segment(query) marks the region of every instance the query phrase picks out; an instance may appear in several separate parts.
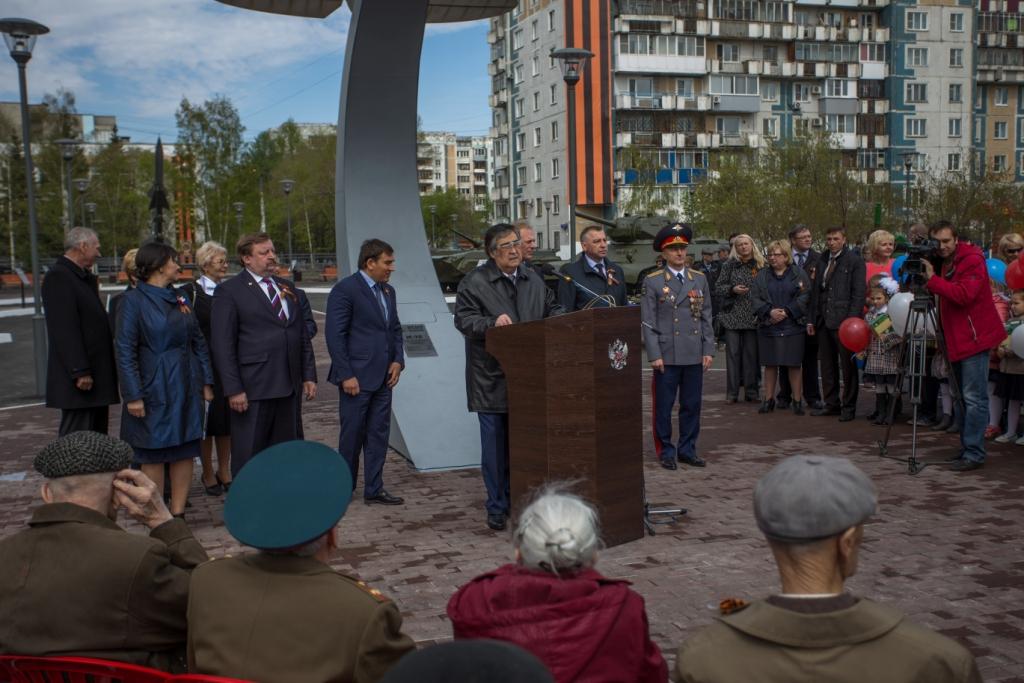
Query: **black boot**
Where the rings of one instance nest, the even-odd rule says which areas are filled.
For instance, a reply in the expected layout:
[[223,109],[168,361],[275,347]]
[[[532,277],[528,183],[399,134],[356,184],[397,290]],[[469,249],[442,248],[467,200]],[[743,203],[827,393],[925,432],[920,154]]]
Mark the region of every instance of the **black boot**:
[[805,415],[804,404],[802,400],[797,400],[792,402],[792,409],[794,414],[800,416]]
[[768,399],[762,401],[760,408],[758,409],[758,413],[765,414],[774,411],[775,405],[775,399]]
[[889,425],[888,414],[891,402],[891,397],[887,394],[876,394],[876,408],[877,416],[873,423],[875,425]]
[[882,401],[883,394],[875,393],[876,402],[875,400],[875,406],[872,412],[866,416],[867,420],[875,424],[877,424],[876,420],[880,417],[880,408]]

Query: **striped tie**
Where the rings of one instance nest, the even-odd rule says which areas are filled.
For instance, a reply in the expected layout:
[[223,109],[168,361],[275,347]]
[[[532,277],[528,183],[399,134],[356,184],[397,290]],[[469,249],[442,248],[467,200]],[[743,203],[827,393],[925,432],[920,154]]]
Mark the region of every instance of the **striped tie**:
[[286,320],[287,317],[284,311],[280,296],[272,281],[269,277],[265,277],[261,281],[267,288],[267,293],[271,300],[271,304],[276,315],[282,320]]

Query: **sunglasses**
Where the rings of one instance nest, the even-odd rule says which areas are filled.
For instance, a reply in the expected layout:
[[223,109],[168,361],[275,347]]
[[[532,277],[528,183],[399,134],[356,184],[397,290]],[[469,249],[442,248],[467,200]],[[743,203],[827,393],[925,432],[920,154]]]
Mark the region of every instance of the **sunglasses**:
[[1023,248],[1008,248],[1004,251],[1008,254],[1017,254],[1021,252]]

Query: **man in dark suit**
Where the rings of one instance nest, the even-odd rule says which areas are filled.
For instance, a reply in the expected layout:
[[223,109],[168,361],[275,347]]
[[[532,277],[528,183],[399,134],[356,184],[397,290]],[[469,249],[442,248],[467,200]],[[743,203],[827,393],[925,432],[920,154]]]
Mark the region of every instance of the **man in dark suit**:
[[[580,241],[583,252],[575,262],[566,265],[561,269],[564,274],[572,278],[573,281],[559,280],[558,301],[567,312],[611,305],[623,305],[627,304],[625,279],[622,268],[607,258],[608,240],[604,230],[597,226],[589,226],[581,232]],[[592,294],[579,287],[575,283],[582,285],[593,292]],[[603,297],[609,297],[613,303],[603,300]]]
[[70,230],[65,239],[65,252],[48,271],[42,285],[42,298],[49,341],[46,389],[46,406],[62,410],[58,435],[63,436],[76,431],[92,431],[107,434],[109,405],[119,401],[112,335],[104,307],[99,297],[98,280],[90,271],[100,254],[100,242],[95,232],[87,228],[77,227]]
[[391,415],[392,392],[404,367],[403,341],[394,288],[387,283],[395,267],[394,248],[378,239],[363,241],[357,261],[359,270],[335,284],[328,297],[326,319],[326,340],[331,359],[328,381],[339,386],[339,416],[341,425],[338,450],[350,467],[354,487],[359,468],[359,455],[361,450],[365,462],[364,485],[364,503],[371,504],[397,505],[404,502],[403,498],[391,495],[384,489],[382,476],[388,445]]
[[[803,391],[804,399],[812,410],[822,408],[818,366],[818,345],[817,336],[808,335],[805,339],[803,365],[802,363]],[[806,225],[798,224],[790,230],[788,236],[792,251],[793,264],[802,268],[808,274],[816,267],[821,257],[821,253],[812,249],[812,233]],[[777,398],[777,408],[784,409],[790,405],[792,398],[792,391],[787,373],[779,373],[780,388]]]
[[298,401],[315,399],[317,389],[315,363],[312,346],[293,283],[275,276],[277,265],[273,242],[266,233],[243,235],[237,245],[237,254],[245,270],[216,287],[211,322],[211,352],[231,409],[232,459],[232,474],[236,475],[252,456],[273,444],[296,439],[300,433]]
[[[846,244],[845,228],[833,227],[826,230],[826,243],[828,250],[808,274],[811,281],[811,303],[808,318],[814,323],[808,323],[808,337],[817,336],[824,406],[811,412],[813,416],[840,415],[840,422],[854,420],[858,393],[858,375],[852,353],[841,344],[838,331],[842,322],[851,317],[862,317],[865,301],[866,278],[864,261],[857,252]],[[843,388],[841,397],[839,391],[840,373],[842,377]]]

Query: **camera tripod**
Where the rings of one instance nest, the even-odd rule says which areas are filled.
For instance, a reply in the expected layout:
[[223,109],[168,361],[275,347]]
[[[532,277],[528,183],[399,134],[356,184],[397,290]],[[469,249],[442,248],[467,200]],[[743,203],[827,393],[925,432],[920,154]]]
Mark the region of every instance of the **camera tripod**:
[[[924,382],[928,375],[927,358],[927,343],[931,335],[936,341],[938,350],[947,358],[945,339],[939,324],[939,317],[932,295],[916,286],[908,317],[904,327],[894,397],[899,397],[902,393],[904,382],[909,380],[908,398],[912,406],[912,427],[910,456],[906,458],[889,455],[889,443],[896,410],[896,399],[890,402],[886,416],[887,425],[884,438],[878,442],[879,456],[906,463],[908,474],[915,475],[929,465],[939,463],[919,460],[917,454],[918,411],[922,401],[922,390]],[[959,402],[960,393],[955,374],[950,367],[949,378],[950,390],[955,402]],[[961,414],[964,407],[960,406]]]

